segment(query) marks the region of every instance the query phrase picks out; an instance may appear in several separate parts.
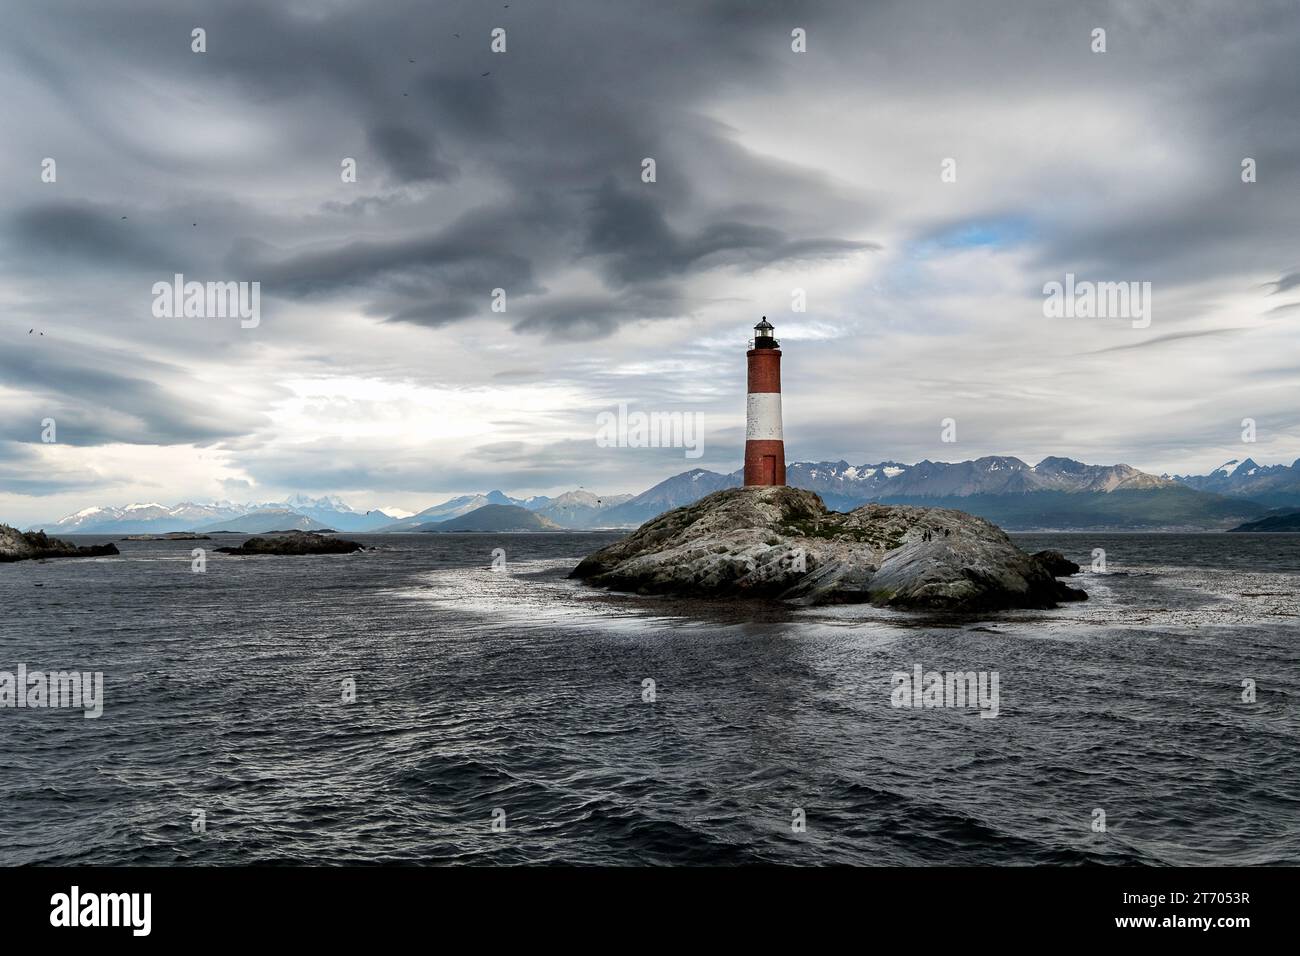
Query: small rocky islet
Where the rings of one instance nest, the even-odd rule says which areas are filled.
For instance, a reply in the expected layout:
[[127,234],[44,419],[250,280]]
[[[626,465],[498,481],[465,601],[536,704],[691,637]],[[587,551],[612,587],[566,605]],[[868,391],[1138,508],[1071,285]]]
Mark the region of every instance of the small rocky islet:
[[272,555],[345,554],[364,550],[362,545],[354,541],[330,537],[315,532],[289,531],[270,536],[249,538],[240,546],[213,549],[218,553],[240,556]]
[[631,535],[585,558],[569,576],[612,590],[685,596],[770,598],[799,604],[860,603],[917,610],[978,612],[1018,608],[1048,609],[1061,602],[1086,600],[1087,594],[1056,579],[1079,569],[1058,552],[1025,553],[997,525],[960,511],[872,503],[846,513],[829,511],[816,493],[783,485],[722,490],[647,522]]
[[48,537],[43,531],[31,532],[22,532],[11,526],[0,524],[0,563],[43,559],[112,556],[120,553],[116,546],[112,544],[89,546],[78,546],[64,540]]

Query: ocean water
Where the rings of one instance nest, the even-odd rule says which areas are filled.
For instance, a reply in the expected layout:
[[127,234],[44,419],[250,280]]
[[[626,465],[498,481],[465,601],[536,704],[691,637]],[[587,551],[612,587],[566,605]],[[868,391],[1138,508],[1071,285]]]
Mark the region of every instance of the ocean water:
[[[190,548],[223,542],[119,543],[121,558],[0,564],[0,669],[103,671],[104,716],[85,720],[80,711],[0,709],[0,864],[1033,864],[1300,864],[1300,535],[1019,535],[1027,550],[1056,547],[1087,567],[1094,548],[1106,549],[1106,572],[1075,577],[1092,599],[1057,610],[956,619],[851,607],[805,609],[609,595],[565,579],[576,560],[617,534],[535,535],[349,535],[374,549],[348,556],[238,558],[208,553],[206,574],[191,573]],[[892,675],[916,667],[998,674],[999,714],[990,720],[971,708],[894,708]],[[355,681],[355,702],[343,702],[345,681]],[[1254,681],[1255,701],[1243,701],[1243,681]]]

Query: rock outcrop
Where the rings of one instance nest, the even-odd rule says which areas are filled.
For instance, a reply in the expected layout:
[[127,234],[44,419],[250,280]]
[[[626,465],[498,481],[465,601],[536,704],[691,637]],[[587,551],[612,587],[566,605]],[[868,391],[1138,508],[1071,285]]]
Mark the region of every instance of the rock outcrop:
[[234,555],[295,555],[318,554],[343,554],[363,550],[363,546],[353,541],[327,537],[313,532],[291,531],[284,534],[271,537],[252,537],[239,546],[214,549],[219,553]]
[[1085,599],[1087,594],[1057,581],[1048,567],[1016,546],[1003,531],[986,520],[955,510],[869,504],[847,513],[829,512],[815,493],[788,487],[725,489],[655,518],[624,539],[584,559],[570,575],[602,587],[636,592],[705,596],[754,596],[811,604],[857,602],[904,608],[963,611],[1054,607],[1058,602]]
[[1067,577],[1076,574],[1080,571],[1080,566],[1067,558],[1062,552],[1055,550],[1044,550],[1035,553],[1031,556],[1041,563],[1055,577]]
[[120,553],[114,544],[91,546],[76,546],[64,540],[49,537],[43,532],[21,532],[12,527],[0,523],[0,562],[54,558],[112,556]]

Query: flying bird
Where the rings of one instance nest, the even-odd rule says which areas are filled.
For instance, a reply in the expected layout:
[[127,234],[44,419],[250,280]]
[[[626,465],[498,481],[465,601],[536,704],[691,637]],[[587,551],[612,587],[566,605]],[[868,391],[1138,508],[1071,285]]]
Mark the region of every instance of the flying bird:
[[486,77],[490,75],[490,71],[481,74],[482,77]]

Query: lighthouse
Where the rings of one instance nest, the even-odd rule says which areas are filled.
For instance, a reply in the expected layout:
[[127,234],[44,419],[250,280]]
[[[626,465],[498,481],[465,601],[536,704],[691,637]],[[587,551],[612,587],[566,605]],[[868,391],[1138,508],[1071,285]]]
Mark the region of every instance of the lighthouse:
[[774,328],[765,317],[754,327],[755,337],[747,355],[748,382],[744,486],[784,486],[786,482],[781,405],[780,366],[781,354],[779,343],[773,335]]

